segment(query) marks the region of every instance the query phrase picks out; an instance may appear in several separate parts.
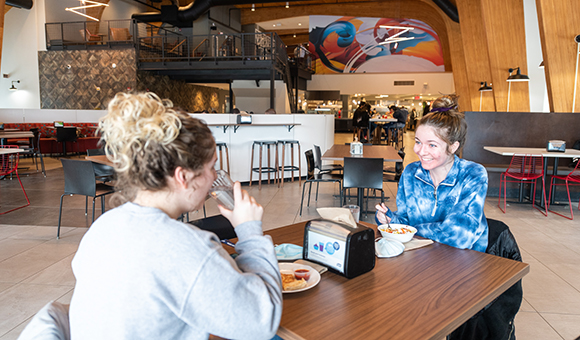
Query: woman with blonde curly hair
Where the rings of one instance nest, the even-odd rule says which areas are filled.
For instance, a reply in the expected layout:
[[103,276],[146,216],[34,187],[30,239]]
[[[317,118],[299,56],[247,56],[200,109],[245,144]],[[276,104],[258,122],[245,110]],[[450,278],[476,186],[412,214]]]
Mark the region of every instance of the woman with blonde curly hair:
[[116,200],[122,204],[102,215],[83,237],[72,263],[76,284],[70,308],[71,335],[73,339],[207,339],[210,333],[225,338],[248,339],[267,339],[274,336],[281,318],[282,304],[280,275],[271,238],[263,235],[261,227],[262,207],[236,182],[234,186],[235,207],[232,212],[219,205],[220,212],[233,224],[239,241],[236,245],[237,257],[233,260],[222,247],[216,235],[176,220],[181,214],[201,207],[215,178],[215,142],[209,129],[204,123],[172,108],[170,102],[161,100],[154,94],[119,94],[109,103],[108,114],[99,121],[106,152],[118,175]]

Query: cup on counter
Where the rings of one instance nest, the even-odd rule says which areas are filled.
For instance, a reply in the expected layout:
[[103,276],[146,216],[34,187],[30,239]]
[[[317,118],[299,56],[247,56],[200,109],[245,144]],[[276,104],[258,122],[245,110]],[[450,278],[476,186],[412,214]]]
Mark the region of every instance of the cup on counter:
[[349,209],[356,223],[360,222],[359,221],[360,215],[360,207],[356,205],[344,205],[343,208]]
[[210,196],[217,200],[219,204],[226,208],[226,209],[233,210],[235,205],[234,201],[233,188],[233,182],[226,171],[222,170],[216,170],[217,177],[209,191]]

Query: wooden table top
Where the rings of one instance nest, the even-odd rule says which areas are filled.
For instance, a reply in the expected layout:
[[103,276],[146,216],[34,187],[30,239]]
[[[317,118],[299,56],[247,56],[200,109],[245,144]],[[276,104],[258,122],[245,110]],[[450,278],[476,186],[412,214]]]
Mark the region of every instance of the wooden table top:
[[6,139],[13,138],[29,138],[34,137],[34,134],[30,131],[0,131],[0,138],[8,138]]
[[352,155],[350,152],[350,145],[335,144],[321,156],[323,160],[330,160],[343,161],[345,157],[352,157],[375,158],[383,158],[385,162],[402,162],[401,158],[394,147],[386,145],[363,145],[363,155]]
[[93,156],[86,156],[85,159],[93,162],[106,165],[113,166],[113,163],[108,159],[106,155],[95,155]]
[[16,148],[0,148],[0,154],[12,154],[17,153],[24,152],[27,150]]
[[513,147],[504,147],[484,146],[485,150],[504,156],[512,156],[515,154],[523,154],[542,155],[543,157],[556,158],[575,158],[580,157],[580,150],[573,149],[567,148],[565,152],[549,152],[544,148]]
[[[280,330],[286,330],[305,339],[442,339],[514,284],[530,271],[527,264],[475,251],[458,249],[436,242],[428,246],[406,252],[394,258],[377,258],[375,269],[351,280],[330,272],[323,273],[320,283],[307,291],[284,295],[284,305]],[[265,232],[271,236],[275,244],[289,243],[303,245],[304,222]],[[363,222],[363,224],[376,230],[376,226]]]

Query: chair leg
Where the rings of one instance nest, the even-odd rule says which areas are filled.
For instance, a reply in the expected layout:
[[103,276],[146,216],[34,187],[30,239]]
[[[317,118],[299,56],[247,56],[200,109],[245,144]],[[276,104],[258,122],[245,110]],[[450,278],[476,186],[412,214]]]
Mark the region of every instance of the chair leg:
[[254,152],[254,147],[255,143],[254,145],[253,143],[251,151],[250,169],[250,176],[249,187],[251,187],[252,183],[253,172],[253,168]]
[[303,185],[302,194],[301,200],[300,209],[299,215],[302,216],[303,203],[304,197],[305,187],[307,182],[306,181]]
[[46,177],[46,172],[44,163],[42,153],[41,154],[39,150],[39,157],[40,157],[42,173],[43,173],[44,177]]
[[85,205],[85,216],[89,215],[88,214],[88,196],[85,196],[86,200]]
[[61,238],[60,237],[60,233],[61,219],[62,211],[63,197],[67,194],[63,194],[60,199],[59,216],[57,232],[57,239]]
[[95,210],[95,201],[96,197],[93,197],[92,204],[93,205],[92,208],[92,223],[94,222]]
[[311,194],[312,182],[309,182],[310,186],[309,184],[309,192],[308,196],[307,207],[309,207],[310,200]]
[[316,194],[316,198],[315,200],[317,203],[318,198],[319,186],[320,182],[317,182]]
[[3,215],[8,213],[25,207],[30,205],[30,202],[26,192],[22,184],[21,180],[17,171],[14,171],[16,172],[11,173],[11,177],[13,173],[17,174],[16,175],[18,180],[25,197],[27,204],[20,206],[16,208],[11,209],[7,211],[0,213],[0,215]]

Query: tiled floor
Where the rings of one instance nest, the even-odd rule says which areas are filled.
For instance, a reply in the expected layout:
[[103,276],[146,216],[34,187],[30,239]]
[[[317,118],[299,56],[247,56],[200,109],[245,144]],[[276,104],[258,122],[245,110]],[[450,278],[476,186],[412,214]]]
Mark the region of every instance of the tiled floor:
[[[84,199],[80,197],[64,197],[62,237],[59,241],[55,239],[60,195],[63,191],[63,173],[58,160],[47,158],[48,177],[44,178],[42,174],[34,172],[21,178],[32,202],[30,206],[0,217],[0,340],[16,339],[29,320],[43,305],[53,299],[67,304],[71,298],[75,281],[69,266],[80,240],[90,224],[90,217],[84,216]],[[504,215],[496,206],[496,198],[488,198],[485,211],[488,217],[502,220],[509,225],[519,244],[525,262],[531,265],[530,273],[523,279],[524,299],[521,309],[516,318],[516,336],[520,340],[576,339],[580,334],[580,220],[570,221],[552,214],[546,218],[527,204],[511,204]],[[269,229],[317,217],[316,207],[337,206],[339,201],[332,196],[338,191],[332,184],[321,184],[318,202],[314,202],[314,194],[309,208],[304,208],[303,217],[298,214],[302,189],[297,182],[286,182],[282,189],[274,185],[264,186],[260,192],[256,186],[245,187],[265,208],[264,229]],[[3,211],[10,206],[22,202],[23,198],[17,180],[1,180],[0,185],[0,206]],[[395,210],[396,184],[385,183],[386,195],[391,196],[388,206]],[[207,201],[207,215],[218,214],[214,201]],[[336,134],[336,143],[348,141],[350,134]],[[409,146],[405,163],[417,160]],[[412,145],[413,132],[406,134],[406,145]],[[189,217],[193,219],[203,216],[199,212]],[[29,160],[24,160],[21,166],[29,166]],[[101,211],[97,204],[97,217]],[[365,218],[372,221],[372,215]]]

